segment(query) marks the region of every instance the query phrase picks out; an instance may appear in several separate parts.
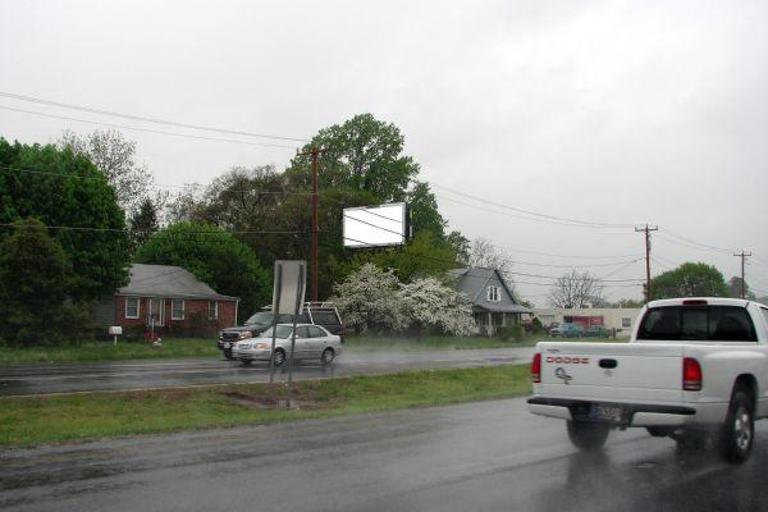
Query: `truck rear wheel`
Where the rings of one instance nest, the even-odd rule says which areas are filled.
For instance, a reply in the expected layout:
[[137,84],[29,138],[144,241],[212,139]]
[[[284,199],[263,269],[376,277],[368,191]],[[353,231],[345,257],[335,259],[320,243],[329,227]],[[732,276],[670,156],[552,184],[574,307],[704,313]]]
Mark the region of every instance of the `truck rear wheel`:
[[729,462],[740,464],[748,458],[754,442],[754,424],[753,403],[749,396],[741,389],[737,389],[733,394],[726,419],[721,431],[719,447],[722,456]]
[[609,425],[605,424],[576,421],[567,421],[567,430],[570,441],[577,447],[583,450],[593,450],[598,449],[603,446],[606,441],[610,431]]

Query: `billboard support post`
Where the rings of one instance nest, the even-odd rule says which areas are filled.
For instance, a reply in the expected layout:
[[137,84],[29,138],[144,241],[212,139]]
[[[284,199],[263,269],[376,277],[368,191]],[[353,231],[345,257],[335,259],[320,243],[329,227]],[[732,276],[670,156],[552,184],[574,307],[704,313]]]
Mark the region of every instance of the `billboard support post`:
[[289,368],[288,375],[288,406],[290,407],[292,391],[292,370],[295,351],[295,336],[298,317],[303,311],[303,306],[306,289],[306,282],[307,268],[306,261],[290,260],[275,260],[274,275],[273,302],[272,309],[273,315],[272,348],[270,358],[270,384],[273,383],[275,370],[274,359],[276,352],[276,336],[280,315],[293,315],[293,326],[291,338],[291,345],[288,363]]
[[[296,303],[293,318],[293,326],[291,338],[291,346],[288,371],[288,394],[287,405],[290,409],[292,398],[292,376],[294,361],[295,348],[298,317],[301,312],[304,293],[304,286],[297,286],[296,293]],[[299,283],[303,283],[305,280],[304,272],[305,266],[301,265],[299,268]]]
[[279,305],[281,300],[282,282],[282,265],[278,262],[275,263],[274,288],[275,292],[274,294],[275,304],[273,304],[272,338],[271,343],[271,350],[269,363],[270,375],[269,384],[273,385],[275,371],[274,360],[276,341],[276,328],[278,321],[279,315],[277,311],[277,305]]

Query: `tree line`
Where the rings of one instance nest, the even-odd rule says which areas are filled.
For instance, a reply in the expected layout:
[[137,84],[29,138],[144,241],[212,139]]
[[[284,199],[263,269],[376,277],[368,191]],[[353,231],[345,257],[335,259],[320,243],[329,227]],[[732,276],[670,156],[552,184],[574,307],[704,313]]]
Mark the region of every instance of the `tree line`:
[[[115,131],[96,131],[84,137],[67,131],[56,144],[30,145],[0,139],[0,339],[15,343],[38,344],[71,338],[86,328],[89,306],[128,283],[128,267],[131,262],[182,266],[221,293],[241,297],[241,315],[248,315],[271,300],[271,266],[275,259],[309,259],[312,214],[308,206],[311,176],[308,158],[299,153],[283,171],[271,166],[235,167],[205,185],[192,184],[176,195],[157,190],[151,173],[136,158],[136,145]],[[428,184],[419,180],[419,164],[404,152],[404,137],[397,127],[365,113],[319,131],[304,148],[321,147],[319,183],[320,272],[319,295],[323,299],[332,296],[335,285],[367,263],[392,270],[404,284],[418,278],[443,276],[446,270],[461,264],[469,241],[458,232],[449,232]],[[403,247],[353,250],[344,247],[342,236],[342,209],[402,201],[410,206],[413,236]]]

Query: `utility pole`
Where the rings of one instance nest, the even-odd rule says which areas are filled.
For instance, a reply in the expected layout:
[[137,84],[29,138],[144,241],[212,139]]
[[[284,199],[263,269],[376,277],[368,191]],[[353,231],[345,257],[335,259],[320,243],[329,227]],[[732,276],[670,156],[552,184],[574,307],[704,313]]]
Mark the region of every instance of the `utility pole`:
[[646,274],[645,297],[646,303],[650,301],[652,297],[651,286],[650,257],[650,233],[653,231],[658,231],[658,226],[651,227],[646,223],[645,226],[641,228],[636,227],[634,232],[644,232],[645,236],[645,248],[646,270]]
[[741,298],[744,299],[746,298],[746,294],[745,271],[745,258],[753,256],[751,252],[747,253],[743,249],[740,253],[734,253],[734,256],[742,258],[741,259]]
[[318,254],[318,236],[319,232],[318,209],[318,179],[319,155],[323,151],[313,145],[308,152],[299,153],[297,150],[297,156],[310,156],[311,162],[311,171],[312,175],[311,180],[312,189],[311,196],[311,208],[312,212],[311,221],[311,243],[310,270],[311,302],[318,302],[318,262],[319,258]]
[[318,235],[319,231],[318,214],[318,163],[319,149],[313,145],[310,151],[312,166],[312,235],[311,262],[311,302],[318,302],[318,258]]

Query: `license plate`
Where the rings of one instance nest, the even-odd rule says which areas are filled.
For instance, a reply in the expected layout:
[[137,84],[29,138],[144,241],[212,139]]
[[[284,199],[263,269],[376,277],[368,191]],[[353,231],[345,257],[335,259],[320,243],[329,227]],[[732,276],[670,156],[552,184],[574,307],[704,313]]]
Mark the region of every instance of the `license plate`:
[[614,423],[621,423],[623,418],[623,410],[620,406],[600,404],[592,404],[590,411],[590,415],[593,420]]

